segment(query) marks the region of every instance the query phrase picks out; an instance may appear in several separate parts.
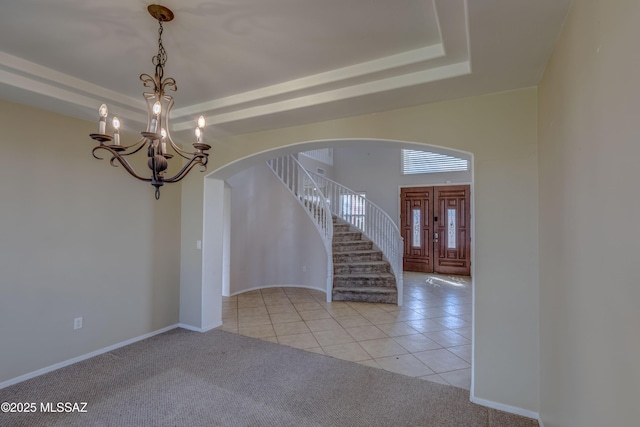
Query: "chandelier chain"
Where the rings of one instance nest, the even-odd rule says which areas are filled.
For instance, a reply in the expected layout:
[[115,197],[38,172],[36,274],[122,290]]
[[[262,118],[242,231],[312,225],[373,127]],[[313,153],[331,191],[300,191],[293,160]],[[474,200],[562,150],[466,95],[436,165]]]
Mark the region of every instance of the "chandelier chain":
[[162,38],[163,28],[162,20],[158,20],[159,26],[158,32],[159,36],[158,41],[158,51],[157,55],[153,57],[153,63],[156,68],[156,74],[159,78],[161,82],[164,74],[164,66],[167,60],[167,54],[162,42]]

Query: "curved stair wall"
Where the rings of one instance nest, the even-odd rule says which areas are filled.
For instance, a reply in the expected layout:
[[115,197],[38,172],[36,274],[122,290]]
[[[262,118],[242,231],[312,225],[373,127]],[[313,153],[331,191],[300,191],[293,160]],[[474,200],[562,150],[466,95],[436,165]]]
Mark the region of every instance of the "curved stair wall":
[[326,287],[327,301],[331,302],[333,283],[333,259],[332,255],[333,223],[330,207],[326,198],[319,189],[317,184],[309,173],[298,161],[294,156],[288,155],[267,161],[268,166],[296,199],[312,220],[323,241],[327,255],[327,278]]

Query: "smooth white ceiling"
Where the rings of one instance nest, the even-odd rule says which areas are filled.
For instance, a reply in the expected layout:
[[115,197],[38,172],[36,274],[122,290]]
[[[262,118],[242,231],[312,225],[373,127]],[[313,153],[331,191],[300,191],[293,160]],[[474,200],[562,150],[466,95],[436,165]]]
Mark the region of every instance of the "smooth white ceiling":
[[[175,78],[178,86],[172,117],[175,131],[192,129],[195,118],[203,112],[214,134],[242,133],[368,113],[424,103],[533,86],[538,83],[572,0],[167,0],[160,3],[172,9],[176,19],[164,25],[163,43],[169,55],[165,74]],[[141,73],[153,73],[151,59],[157,52],[158,24],[145,10],[149,2],[137,0],[56,0],[3,0],[0,17],[0,97],[91,120],[95,119],[98,106],[104,102],[132,129],[145,119],[146,111],[141,94],[144,89],[138,77]]]

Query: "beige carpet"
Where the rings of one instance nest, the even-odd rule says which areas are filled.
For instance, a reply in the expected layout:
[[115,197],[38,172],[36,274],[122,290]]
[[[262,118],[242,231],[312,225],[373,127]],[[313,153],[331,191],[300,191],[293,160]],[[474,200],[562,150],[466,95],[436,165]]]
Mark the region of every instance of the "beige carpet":
[[[468,391],[434,383],[218,330],[201,333],[177,329],[1,390],[0,402],[35,402],[39,411],[27,414],[0,413],[0,426],[327,426],[536,426],[538,422],[470,404]],[[41,402],[87,402],[86,413],[45,413],[39,412]]]

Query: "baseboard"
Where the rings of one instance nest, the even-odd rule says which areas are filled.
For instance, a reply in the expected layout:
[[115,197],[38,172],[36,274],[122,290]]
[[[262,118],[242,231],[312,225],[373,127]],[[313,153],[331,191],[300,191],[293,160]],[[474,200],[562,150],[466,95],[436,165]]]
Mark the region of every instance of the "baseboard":
[[218,322],[217,322],[212,325],[202,328],[180,323],[176,326],[190,331],[199,332],[206,332],[213,329],[223,325],[222,321]]
[[127,340],[89,353],[63,361],[35,371],[16,377],[0,383],[0,389],[22,382],[27,380],[56,370],[76,363],[114,350],[157,335],[179,327],[178,323],[128,340]]
[[470,400],[474,403],[479,405],[498,410],[533,419],[538,421],[541,427],[542,425],[540,418],[539,413],[528,410],[522,408],[516,407],[471,396]]
[[273,288],[302,288],[321,292],[326,293],[326,290],[318,288],[305,285],[289,284],[273,284],[275,285],[270,285],[254,287],[246,289],[233,293],[229,296],[235,296],[244,293],[257,290]]

